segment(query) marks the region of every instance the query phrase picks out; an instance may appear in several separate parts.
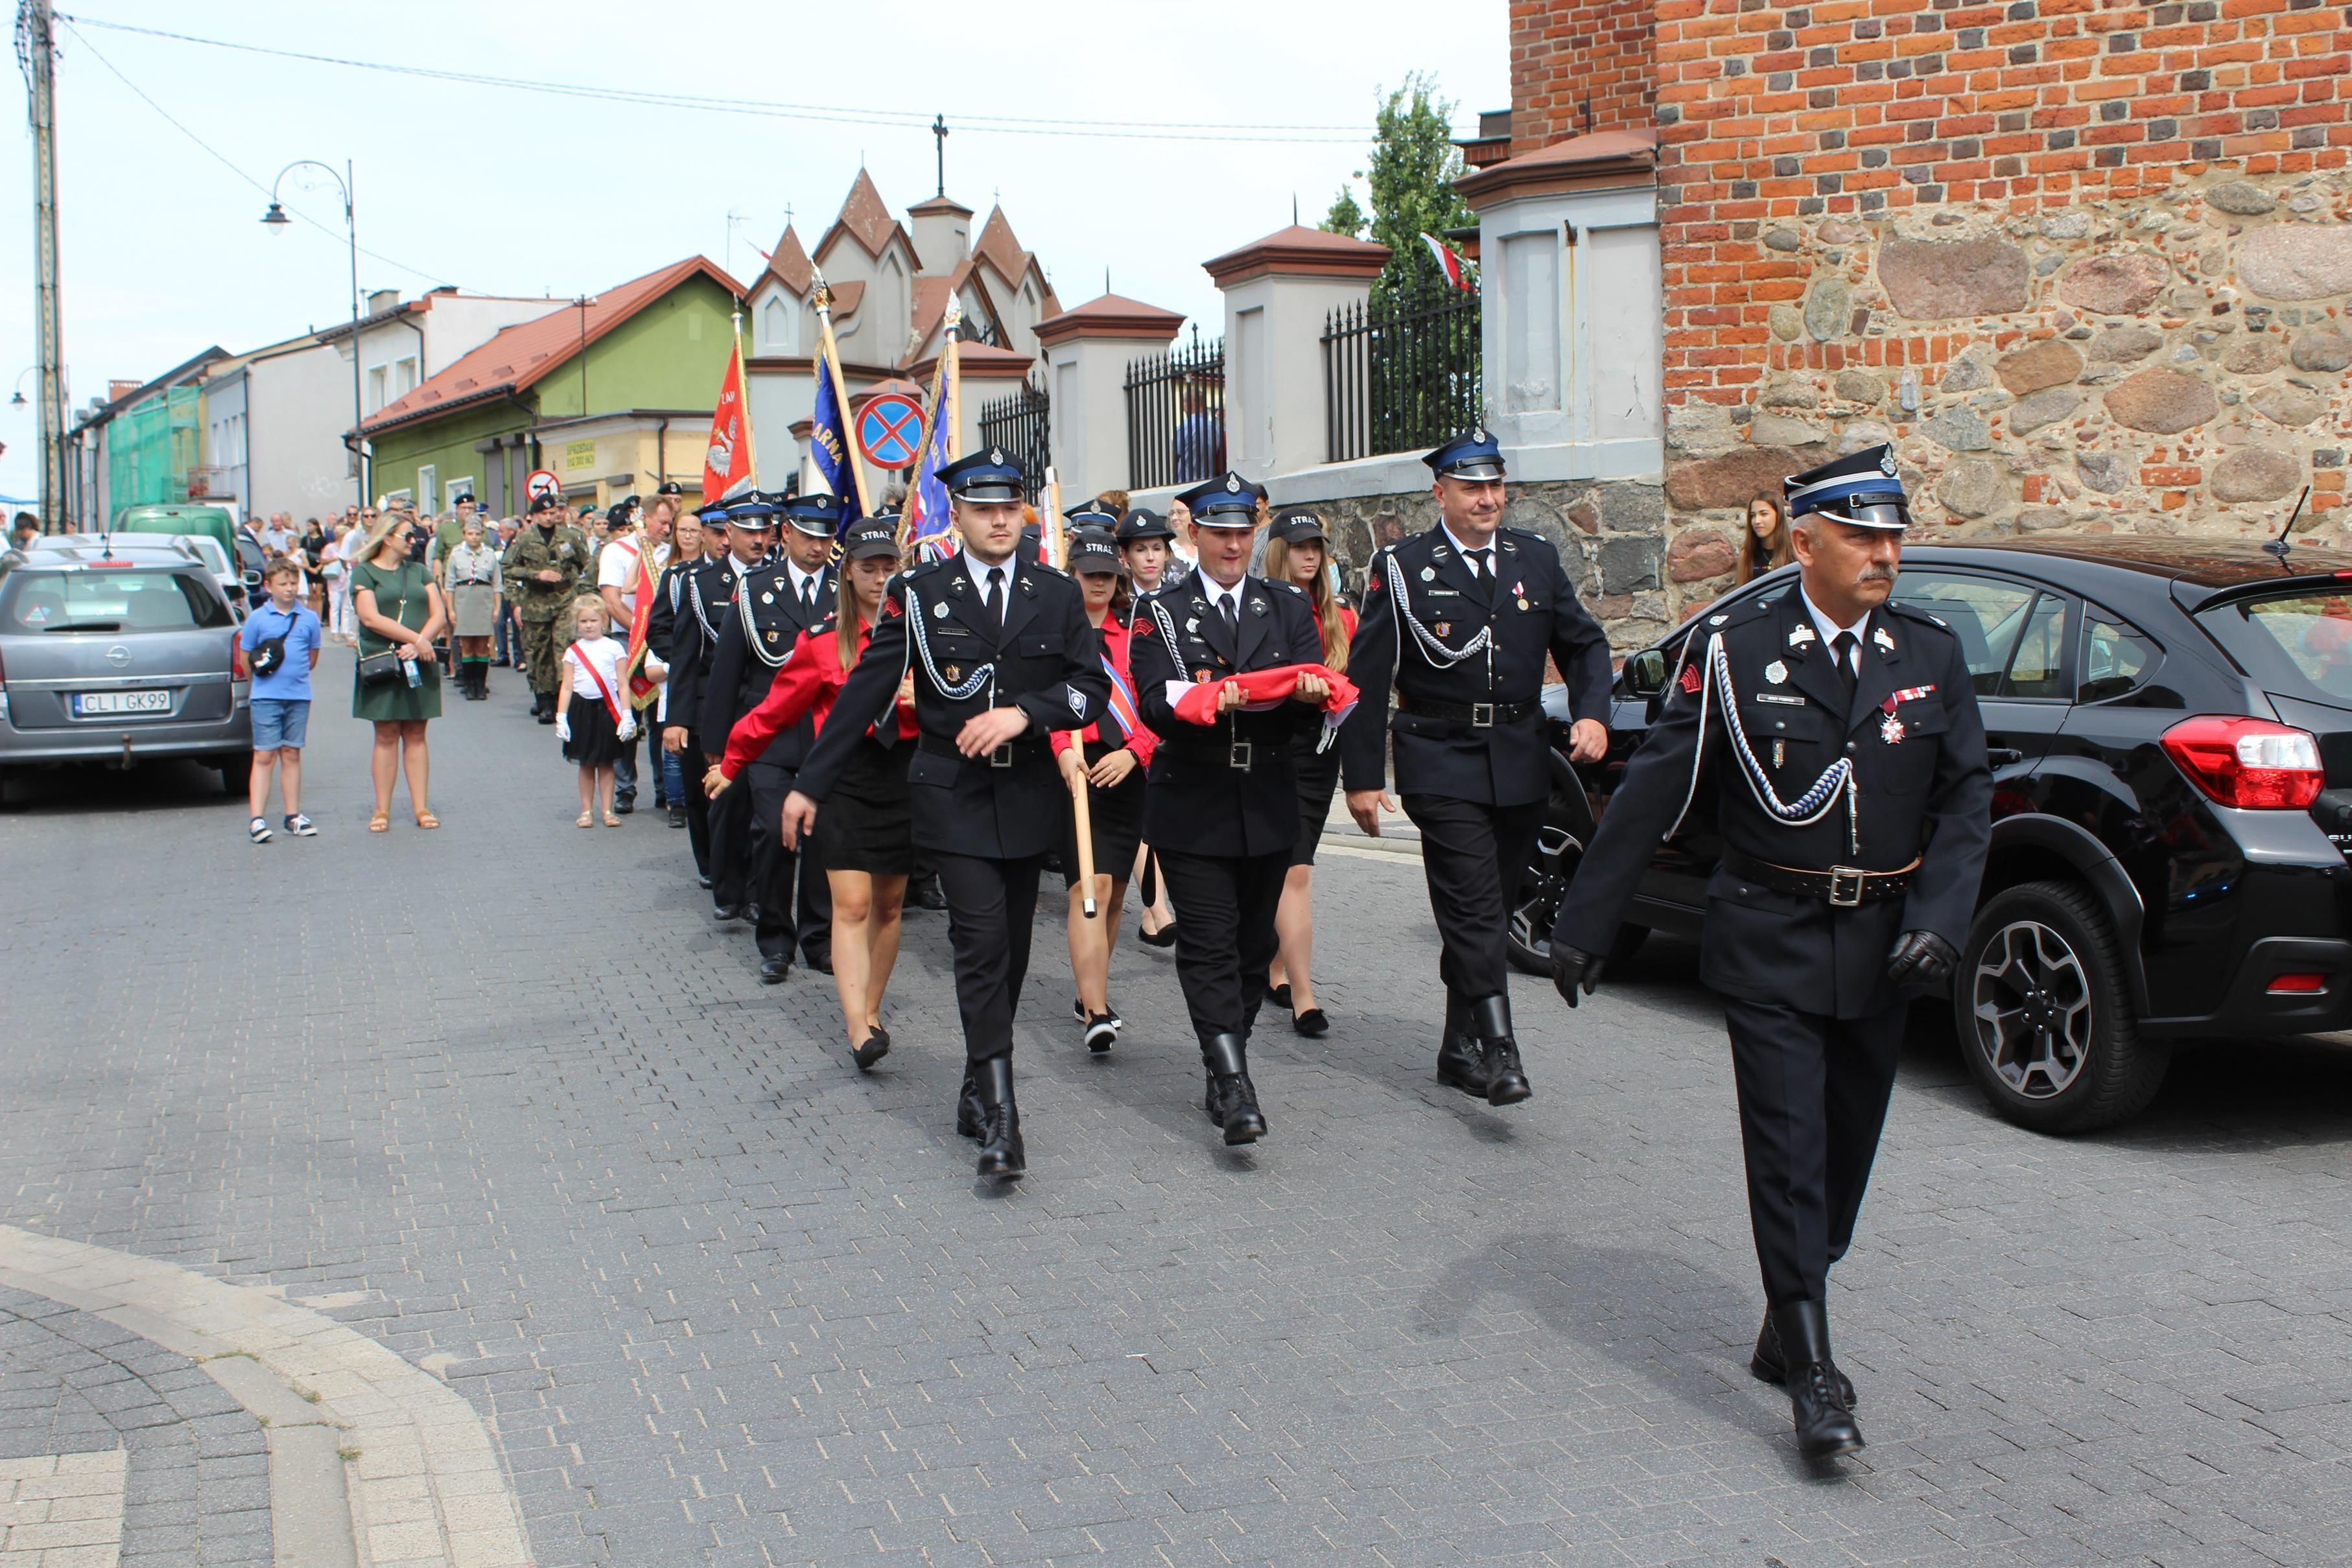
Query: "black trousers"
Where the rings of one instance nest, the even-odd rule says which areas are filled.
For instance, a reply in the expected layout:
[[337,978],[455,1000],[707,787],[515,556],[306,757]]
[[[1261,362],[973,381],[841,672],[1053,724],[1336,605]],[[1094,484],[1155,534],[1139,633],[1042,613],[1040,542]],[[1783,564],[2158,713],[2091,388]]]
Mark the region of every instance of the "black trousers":
[[1433,918],[1442,940],[1441,979],[1448,989],[1468,1002],[1507,992],[1507,925],[1534,850],[1549,802],[1503,807],[1433,795],[1408,793],[1400,798],[1408,815],[1421,831],[1425,878]]
[[1827,1271],[1849,1249],[1885,1117],[1905,1027],[1905,1003],[1861,1019],[1841,1019],[1778,1004],[1725,998],[1736,1075],[1752,1228],[1769,1304],[1823,1300]]
[[827,879],[805,851],[785,849],[781,841],[781,813],[783,801],[795,784],[796,773],[755,761],[746,768],[743,782],[750,799],[751,890],[760,910],[754,937],[762,958],[792,958],[796,945],[807,961],[814,963],[830,957],[830,898]]
[[1227,1033],[1247,1038],[1267,988],[1267,969],[1278,948],[1275,920],[1292,853],[1288,848],[1252,858],[1196,855],[1160,847],[1158,852],[1161,873],[1177,916],[1176,968],[1196,1036],[1204,1046],[1213,1036]]
[[689,731],[679,758],[689,844],[698,876],[710,875],[710,827],[709,801],[702,782],[710,760],[700,750],[698,737]]
[[751,791],[745,780],[740,779],[709,804],[709,874],[712,877],[714,905],[723,908],[744,905],[752,897],[751,826],[752,812]]
[[639,739],[634,737],[628,741],[620,743],[620,751],[614,761],[615,801],[634,801],[637,792],[636,763]]
[[1042,855],[1003,860],[935,852],[930,852],[947,905],[957,998],[969,1061],[1010,1056],[1013,1048],[1012,1030],[1028,964]]

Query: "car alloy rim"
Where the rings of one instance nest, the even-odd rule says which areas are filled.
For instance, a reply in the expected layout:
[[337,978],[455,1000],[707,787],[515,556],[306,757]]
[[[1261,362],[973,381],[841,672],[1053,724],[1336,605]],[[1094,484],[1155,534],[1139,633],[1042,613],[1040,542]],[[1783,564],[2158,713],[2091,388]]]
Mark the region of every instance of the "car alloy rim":
[[1528,891],[1510,915],[1511,936],[1518,944],[1541,959],[1549,960],[1549,937],[1570,882],[1570,856],[1581,857],[1582,842],[1563,830],[1548,826],[1539,830]]
[[2028,1100],[2046,1100],[2061,1094],[2074,1082],[2088,1059],[2094,1020],[2088,977],[2075,951],[2055,930],[2027,919],[2004,925],[1984,947],[1972,977],[1972,999],[1979,1051],[2012,1092]]

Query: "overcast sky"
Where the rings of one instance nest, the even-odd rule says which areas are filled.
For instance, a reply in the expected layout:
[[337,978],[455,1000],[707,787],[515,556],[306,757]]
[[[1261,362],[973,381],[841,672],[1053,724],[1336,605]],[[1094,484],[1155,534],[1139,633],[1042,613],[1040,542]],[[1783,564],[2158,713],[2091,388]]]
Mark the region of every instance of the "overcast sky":
[[[861,112],[872,109],[947,116],[947,191],[982,215],[997,198],[1068,306],[1113,289],[1219,323],[1222,308],[1199,263],[1289,222],[1293,198],[1310,225],[1363,159],[1377,94],[1414,68],[1432,73],[1464,126],[1477,110],[1508,104],[1504,0],[1446,8],[1370,0],[1342,7],[1289,0],[1244,6],[1043,0],[995,8],[910,0],[825,8],[413,0],[393,11],[306,4],[66,0],[58,87],[64,344],[73,404],[83,405],[112,379],[148,379],[211,344],[237,351],[345,319],[350,306],[341,215],[332,186],[287,184],[287,204],[328,226],[264,230],[265,186],[295,158],[355,162],[360,245],[362,287],[573,297],[701,252],[749,281],[791,215],[811,247],[830,222],[862,160],[896,213],[934,192],[933,137],[920,125],[849,123],[613,103],[232,51],[89,26],[101,19],[268,47],[499,78]],[[19,78],[16,154],[0,161],[0,205],[14,242],[0,248],[7,373],[35,362],[30,153]],[[37,485],[36,409],[0,404],[0,494],[31,496]],[[1084,135],[1142,123],[1313,127],[1295,141],[1249,141]],[[993,131],[965,114],[1080,121],[1076,133]],[[823,16],[850,66],[834,71],[810,16]],[[1026,24],[983,33],[974,21],[1015,9]],[[871,39],[841,36],[861,21],[876,26]]]

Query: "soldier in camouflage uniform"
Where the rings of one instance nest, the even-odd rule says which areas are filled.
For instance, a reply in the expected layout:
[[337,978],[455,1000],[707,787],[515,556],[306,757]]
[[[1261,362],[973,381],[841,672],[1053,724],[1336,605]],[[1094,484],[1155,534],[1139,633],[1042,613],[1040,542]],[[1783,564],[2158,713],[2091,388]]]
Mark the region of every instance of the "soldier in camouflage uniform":
[[528,678],[534,695],[534,714],[542,724],[554,723],[559,651],[556,645],[562,614],[574,595],[577,585],[593,566],[593,551],[581,530],[568,522],[562,500],[551,496],[535,500],[530,517],[504,552],[500,565],[508,598],[517,608]]

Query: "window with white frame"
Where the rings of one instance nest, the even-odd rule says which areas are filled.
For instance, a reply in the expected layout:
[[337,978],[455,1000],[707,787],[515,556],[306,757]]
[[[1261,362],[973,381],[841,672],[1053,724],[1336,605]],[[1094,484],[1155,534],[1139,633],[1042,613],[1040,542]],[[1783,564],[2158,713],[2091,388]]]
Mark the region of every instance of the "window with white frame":
[[403,395],[415,389],[418,382],[418,361],[415,357],[400,359],[395,365],[396,395]]
[[415,491],[423,512],[429,514],[436,513],[440,510],[436,465],[422,465],[417,468]]
[[379,366],[368,371],[368,404],[370,413],[380,411],[389,400],[387,392],[388,384],[388,374],[386,367]]

